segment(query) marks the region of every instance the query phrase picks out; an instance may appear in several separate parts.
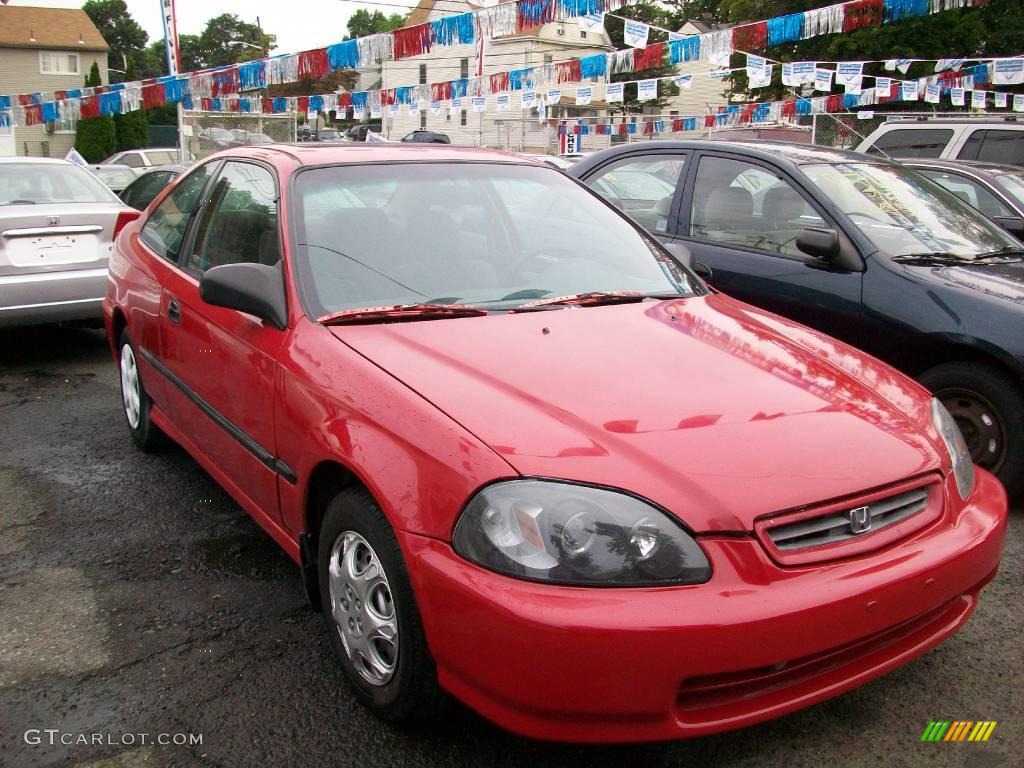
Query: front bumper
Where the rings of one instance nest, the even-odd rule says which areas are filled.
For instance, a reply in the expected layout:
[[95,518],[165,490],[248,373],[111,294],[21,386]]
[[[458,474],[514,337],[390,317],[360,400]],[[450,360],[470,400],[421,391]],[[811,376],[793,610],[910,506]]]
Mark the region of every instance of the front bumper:
[[106,293],[107,279],[107,267],[96,269],[72,270],[15,275],[0,276],[0,327],[52,323],[64,321],[101,319],[102,315],[102,300]]
[[580,742],[650,741],[691,737],[753,724],[805,707],[865,683],[921,655],[957,631],[974,611],[980,589],[995,575],[1003,545],[1008,503],[999,481],[979,469],[975,490],[966,504],[949,502],[950,482],[946,482],[947,508],[940,520],[892,546],[868,556],[812,566],[784,568],[774,564],[753,536],[701,536],[700,541],[716,570],[708,584],[670,588],[571,588],[519,581],[487,571],[461,559],[447,543],[407,533],[400,534],[441,685],[477,711],[505,728],[534,738]]

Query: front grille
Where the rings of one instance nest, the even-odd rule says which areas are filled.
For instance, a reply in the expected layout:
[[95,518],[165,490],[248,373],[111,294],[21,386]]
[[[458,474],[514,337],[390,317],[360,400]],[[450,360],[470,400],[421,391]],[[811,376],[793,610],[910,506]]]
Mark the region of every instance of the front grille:
[[873,501],[868,504],[832,511],[822,516],[769,528],[765,531],[778,551],[787,552],[833,544],[883,530],[924,510],[928,506],[929,492],[927,486]]

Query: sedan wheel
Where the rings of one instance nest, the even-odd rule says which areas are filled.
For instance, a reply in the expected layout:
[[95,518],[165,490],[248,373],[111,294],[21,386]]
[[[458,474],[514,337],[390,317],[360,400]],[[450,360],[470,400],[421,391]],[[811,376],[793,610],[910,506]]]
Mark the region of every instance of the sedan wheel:
[[974,392],[967,390],[944,390],[936,394],[957,423],[975,463],[993,473],[998,473],[1005,460],[1006,429],[994,408],[985,398]]
[[140,391],[140,384],[137,365],[130,343],[122,345],[120,366],[122,398],[126,415],[131,429],[137,429],[139,425],[141,400]]
[[375,551],[361,535],[353,531],[345,531],[336,540],[331,552],[329,567],[330,607],[343,647],[355,669],[370,685],[385,685],[394,675],[399,649],[398,621],[388,577]]
[[150,412],[152,403],[145,389],[138,363],[138,356],[128,330],[124,329],[121,334],[119,342],[119,358],[120,380],[123,410],[133,439],[137,446],[145,452],[159,446],[163,436],[158,427],[150,421]]

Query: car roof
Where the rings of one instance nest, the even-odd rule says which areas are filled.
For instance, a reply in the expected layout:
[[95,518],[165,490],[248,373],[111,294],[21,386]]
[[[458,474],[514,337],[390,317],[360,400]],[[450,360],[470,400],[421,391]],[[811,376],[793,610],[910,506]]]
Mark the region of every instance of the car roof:
[[771,160],[784,160],[796,165],[815,163],[846,163],[850,162],[880,164],[892,163],[885,158],[842,149],[789,142],[760,140],[740,141],[725,141],[702,139],[675,141],[637,142],[622,144],[610,149],[587,155],[577,163],[588,169],[592,163],[600,162],[607,157],[634,152],[672,150],[706,150],[718,152],[738,151],[751,156]]
[[414,144],[382,143],[365,143],[333,144],[326,146],[311,146],[307,144],[268,144],[230,149],[215,155],[222,158],[233,157],[262,159],[271,163],[285,157],[302,166],[316,166],[353,163],[434,161],[441,160],[535,164],[539,162],[511,153],[495,150],[447,145],[418,146]]
[[998,125],[1024,129],[1024,122],[1018,122],[1015,116],[1007,116],[1001,117],[993,116],[991,117],[957,118],[929,117],[889,117],[879,128],[894,126],[905,127],[915,124],[925,126],[939,124],[957,124],[987,126]]
[[998,175],[1007,173],[1020,174],[1024,171],[1021,167],[1008,164],[1002,164],[982,161],[955,160],[932,158],[911,158],[901,159],[897,158],[901,163],[912,166],[921,165],[944,168],[967,170]]

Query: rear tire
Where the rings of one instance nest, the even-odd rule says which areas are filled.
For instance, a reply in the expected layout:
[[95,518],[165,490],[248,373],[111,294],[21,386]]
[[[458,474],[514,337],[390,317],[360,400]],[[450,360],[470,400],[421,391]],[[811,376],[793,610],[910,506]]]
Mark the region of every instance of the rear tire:
[[993,473],[999,478],[1012,498],[1017,499],[1024,497],[1024,393],[1019,382],[1001,370],[985,363],[951,362],[934,367],[922,373],[918,380],[931,390],[946,407],[957,422],[971,451],[975,463]]
[[382,721],[407,724],[432,720],[445,710],[448,700],[438,684],[435,664],[427,645],[417,607],[397,539],[375,500],[364,489],[348,489],[338,494],[328,505],[319,535],[317,571],[330,642],[356,697]]
[[163,440],[163,433],[150,421],[150,413],[152,402],[145,390],[138,364],[138,356],[126,327],[120,335],[118,359],[120,374],[123,411],[133,440],[139,449],[148,452],[158,447]]

